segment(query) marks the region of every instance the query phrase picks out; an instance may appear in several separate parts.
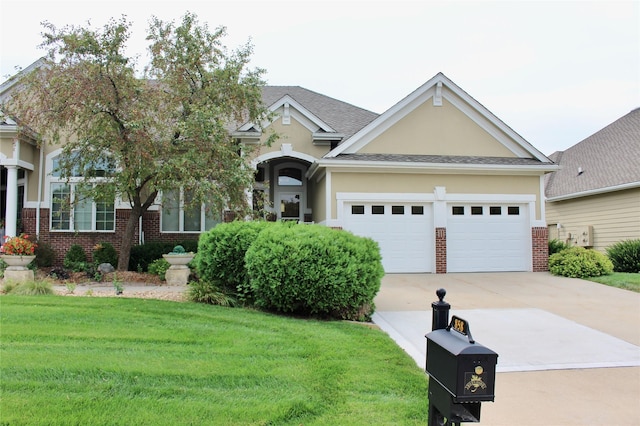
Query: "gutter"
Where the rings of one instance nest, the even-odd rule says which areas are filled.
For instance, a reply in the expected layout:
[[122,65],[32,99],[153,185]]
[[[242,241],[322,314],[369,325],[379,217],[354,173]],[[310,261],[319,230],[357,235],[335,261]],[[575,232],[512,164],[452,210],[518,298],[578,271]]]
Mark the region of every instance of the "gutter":
[[593,195],[597,195],[611,192],[625,190],[627,189],[640,188],[640,181],[637,181],[624,184],[590,190],[557,196],[551,197],[547,197],[545,201],[550,202],[560,201],[584,197]]

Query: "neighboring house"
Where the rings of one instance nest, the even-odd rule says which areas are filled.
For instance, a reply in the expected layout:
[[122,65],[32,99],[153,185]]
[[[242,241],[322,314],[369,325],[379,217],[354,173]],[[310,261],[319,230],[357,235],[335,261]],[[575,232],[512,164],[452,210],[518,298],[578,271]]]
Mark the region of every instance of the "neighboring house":
[[[343,229],[375,239],[380,245],[385,270],[389,273],[414,272],[542,271],[547,269],[547,230],[544,207],[544,174],[557,169],[555,164],[445,76],[441,72],[381,115],[351,105],[297,86],[264,87],[263,100],[275,114],[273,121],[266,123],[246,123],[231,133],[244,144],[260,144],[267,139],[267,130],[274,130],[281,136],[271,147],[261,145],[250,161],[257,171],[252,196],[270,200],[270,218],[320,224]],[[3,185],[23,186],[24,203],[7,195],[6,211],[22,208],[22,221],[25,231],[37,234],[62,252],[72,243],[80,243],[87,247],[102,241],[110,241],[118,248],[116,235],[122,231],[128,214],[126,204],[82,206],[80,223],[75,216],[56,221],[56,192],[61,188],[51,172],[59,151],[40,150],[18,134],[3,133],[1,158]],[[187,237],[194,238],[218,222],[205,217],[204,211],[181,211],[178,190],[173,198],[162,200],[142,218],[140,232],[134,237],[142,241],[174,240]],[[165,215],[169,209],[180,214]],[[223,211],[220,218],[228,219]]]
[[556,239],[575,245],[593,248],[602,251],[616,242],[629,239],[640,239],[640,108],[632,111],[591,136],[578,143],[565,151],[554,153],[551,157],[561,169],[547,176],[545,185],[547,218],[550,239]]

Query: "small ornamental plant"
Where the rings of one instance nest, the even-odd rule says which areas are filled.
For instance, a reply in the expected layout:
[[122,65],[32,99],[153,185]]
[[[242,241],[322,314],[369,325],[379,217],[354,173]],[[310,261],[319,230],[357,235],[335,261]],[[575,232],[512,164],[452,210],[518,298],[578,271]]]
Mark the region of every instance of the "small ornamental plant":
[[23,256],[27,256],[34,255],[37,244],[32,241],[28,239],[30,237],[24,233],[19,236],[14,237],[6,236],[4,237],[5,241],[0,248],[0,254],[9,255]]
[[176,245],[173,249],[169,254],[186,254],[186,252],[185,248],[181,245]]

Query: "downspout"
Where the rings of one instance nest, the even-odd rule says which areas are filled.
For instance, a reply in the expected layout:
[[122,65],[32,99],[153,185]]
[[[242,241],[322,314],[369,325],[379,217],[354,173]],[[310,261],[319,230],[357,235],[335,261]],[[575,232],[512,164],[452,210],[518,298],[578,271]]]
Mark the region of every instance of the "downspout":
[[44,150],[42,146],[40,148],[39,170],[38,190],[37,202],[36,211],[36,241],[39,241],[40,229],[40,213],[41,207],[43,179],[44,157]]

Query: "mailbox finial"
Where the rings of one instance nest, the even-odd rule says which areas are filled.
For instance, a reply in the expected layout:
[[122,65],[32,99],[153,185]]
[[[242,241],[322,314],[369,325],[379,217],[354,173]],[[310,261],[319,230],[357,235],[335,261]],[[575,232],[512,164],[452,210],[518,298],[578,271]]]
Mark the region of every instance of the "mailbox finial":
[[443,300],[446,294],[446,290],[443,288],[441,288],[436,291],[439,301],[432,303],[432,330],[445,329],[448,325],[449,320],[449,316],[450,304]]

